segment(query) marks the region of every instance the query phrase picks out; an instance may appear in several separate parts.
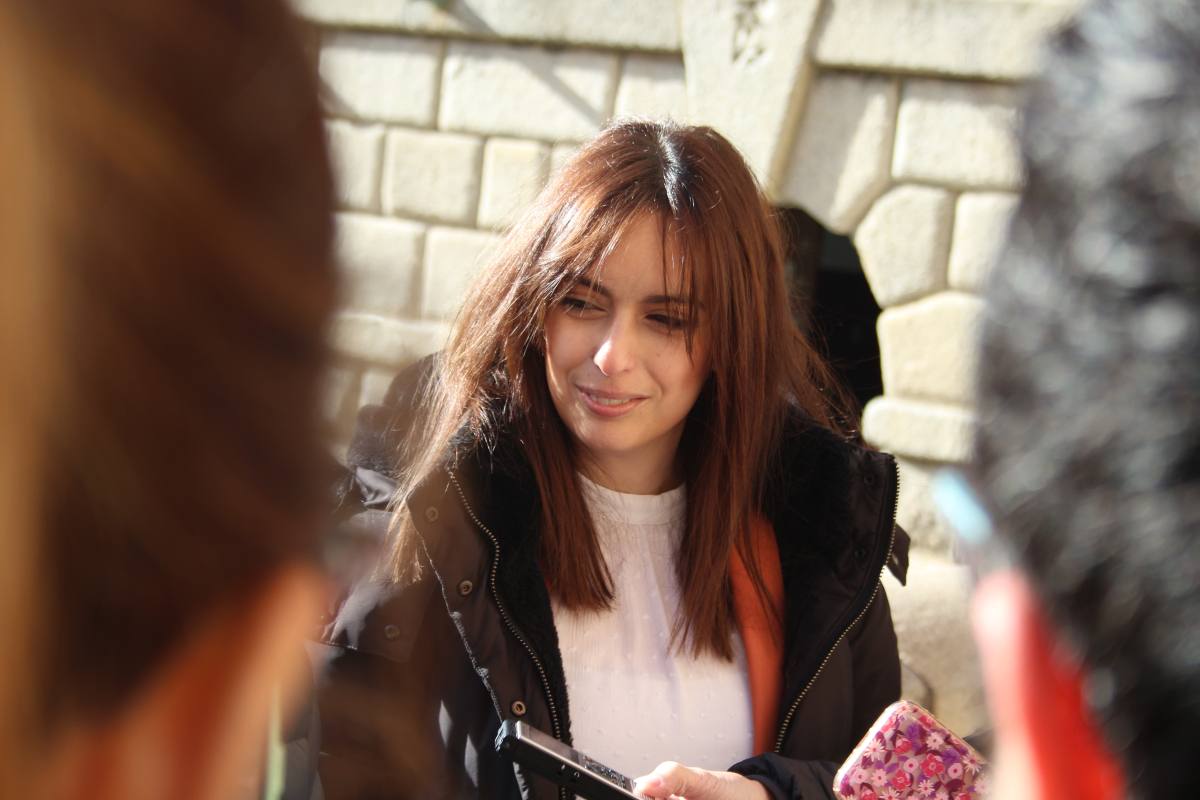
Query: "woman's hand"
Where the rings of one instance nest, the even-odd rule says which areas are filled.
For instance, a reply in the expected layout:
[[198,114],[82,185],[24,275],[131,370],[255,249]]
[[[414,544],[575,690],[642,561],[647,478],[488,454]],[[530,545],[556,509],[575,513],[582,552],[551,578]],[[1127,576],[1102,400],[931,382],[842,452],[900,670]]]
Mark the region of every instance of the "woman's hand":
[[688,767],[674,762],[663,762],[649,774],[635,780],[634,792],[649,798],[685,798],[689,800],[770,800],[770,795],[762,784],[732,772],[717,772]]

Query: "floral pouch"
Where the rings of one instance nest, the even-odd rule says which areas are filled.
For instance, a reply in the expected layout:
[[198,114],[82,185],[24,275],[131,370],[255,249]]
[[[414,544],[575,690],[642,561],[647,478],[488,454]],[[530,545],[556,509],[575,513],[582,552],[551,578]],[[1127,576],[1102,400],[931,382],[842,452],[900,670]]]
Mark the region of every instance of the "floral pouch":
[[902,700],[887,707],[837,772],[833,787],[837,797],[852,800],[973,800],[987,796],[985,763],[977,751],[943,725],[929,712],[917,704]]

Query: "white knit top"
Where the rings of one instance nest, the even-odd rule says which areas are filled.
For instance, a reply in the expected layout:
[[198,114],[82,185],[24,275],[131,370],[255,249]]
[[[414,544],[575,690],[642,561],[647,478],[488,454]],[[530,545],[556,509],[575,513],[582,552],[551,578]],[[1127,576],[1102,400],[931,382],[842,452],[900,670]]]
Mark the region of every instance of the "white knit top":
[[633,779],[647,773],[663,761],[671,760],[697,767],[721,771],[752,754],[753,725],[744,649],[739,635],[734,635],[735,660],[731,663],[707,655],[697,659],[686,653],[672,652],[669,643],[680,597],[673,562],[685,521],[686,492],[683,486],[660,495],[629,495],[603,488],[581,476],[580,481],[613,582],[615,602],[611,612],[571,612],[554,603],[553,611],[560,644],[570,706],[573,745],[582,752]]

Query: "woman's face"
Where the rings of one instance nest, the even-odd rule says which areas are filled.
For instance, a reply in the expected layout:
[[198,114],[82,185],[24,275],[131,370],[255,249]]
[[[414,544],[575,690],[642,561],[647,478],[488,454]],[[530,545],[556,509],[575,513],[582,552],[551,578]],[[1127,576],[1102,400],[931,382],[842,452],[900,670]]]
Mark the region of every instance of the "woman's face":
[[620,491],[649,494],[664,491],[679,482],[675,456],[684,424],[709,372],[709,334],[701,311],[690,356],[685,345],[689,298],[683,297],[678,266],[673,261],[663,278],[664,248],[658,216],[648,213],[633,222],[610,256],[596,266],[548,316],[546,326],[546,373],[552,401],[584,458],[579,467],[595,481]]

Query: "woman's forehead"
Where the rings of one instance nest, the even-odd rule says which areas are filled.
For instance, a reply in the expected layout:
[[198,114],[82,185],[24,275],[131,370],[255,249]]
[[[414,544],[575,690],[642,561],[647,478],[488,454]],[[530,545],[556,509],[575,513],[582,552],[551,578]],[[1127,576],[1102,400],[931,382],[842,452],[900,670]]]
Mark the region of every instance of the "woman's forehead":
[[688,301],[690,276],[685,273],[681,258],[677,257],[679,243],[659,214],[645,211],[625,226],[611,250],[583,273],[580,280],[603,294],[662,300]]

